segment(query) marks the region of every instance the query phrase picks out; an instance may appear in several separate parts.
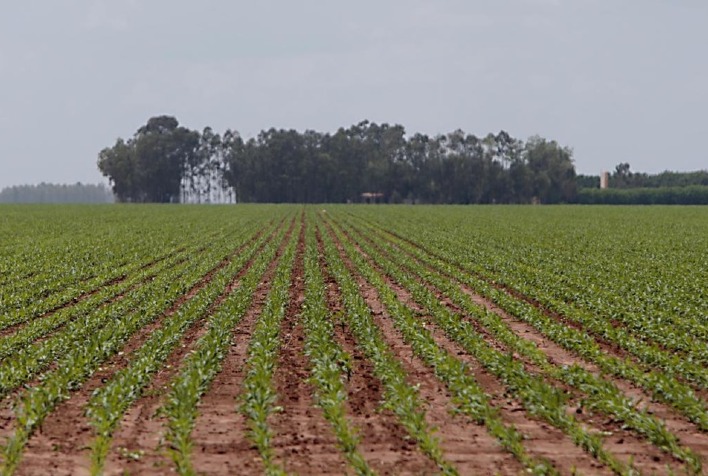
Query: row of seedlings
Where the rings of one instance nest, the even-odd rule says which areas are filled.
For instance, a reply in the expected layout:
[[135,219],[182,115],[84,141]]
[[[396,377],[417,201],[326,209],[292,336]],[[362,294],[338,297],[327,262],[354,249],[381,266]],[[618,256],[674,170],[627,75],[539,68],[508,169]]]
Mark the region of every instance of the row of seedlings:
[[[169,321],[151,333],[147,341],[132,355],[129,366],[119,371],[102,387],[96,390],[89,401],[87,412],[96,433],[92,446],[92,474],[101,474],[110,446],[113,434],[123,416],[132,403],[139,398],[143,390],[150,382],[155,372],[159,370],[180,341],[185,332],[198,320],[204,318],[237,275],[272,236],[273,230],[269,230],[250,242],[241,244],[236,256],[213,276],[210,282],[193,296],[170,317]],[[242,239],[255,233],[255,229],[243,229]],[[257,222],[252,228],[258,227]]]
[[181,264],[191,257],[201,253],[207,248],[202,243],[186,249],[152,265],[139,269],[135,274],[124,280],[113,285],[105,287],[86,299],[72,306],[64,307],[48,315],[28,322],[12,332],[0,337],[0,358],[6,358],[17,353],[38,339],[44,338],[72,321],[77,320],[88,315],[97,309],[124,298],[126,294],[169,269]]
[[374,321],[371,311],[361,294],[356,280],[348,270],[341,257],[333,241],[318,221],[318,233],[322,237],[328,271],[338,284],[345,309],[343,317],[354,336],[361,351],[372,362],[374,375],[381,381],[384,387],[384,407],[392,412],[425,454],[436,464],[443,474],[457,474],[455,467],[445,459],[438,439],[433,435],[432,428],[427,424],[421,400],[416,387],[410,384],[405,370],[389,348],[384,337]]
[[167,418],[166,438],[169,443],[169,452],[179,474],[187,475],[196,474],[191,462],[192,441],[191,436],[197,415],[197,407],[202,397],[221,368],[222,363],[232,342],[234,330],[253,303],[253,297],[259,283],[265,275],[284,239],[285,234],[283,230],[259,252],[246,273],[241,278],[239,285],[209,318],[206,331],[197,342],[194,349],[185,359],[181,366],[181,370],[170,383],[170,390],[161,411]]
[[315,401],[322,410],[325,417],[331,424],[339,446],[343,452],[349,464],[358,475],[370,475],[375,474],[358,450],[359,438],[346,415],[346,407],[347,393],[344,381],[345,376],[351,372],[349,355],[340,346],[334,338],[334,323],[327,305],[326,288],[319,262],[319,257],[314,227],[308,226],[306,232],[306,246],[304,259],[305,279],[305,297],[301,316],[306,336],[305,345],[305,353],[312,366],[311,379],[315,386]]
[[[132,335],[144,326],[155,320],[199,283],[208,272],[215,267],[229,254],[229,239],[214,243],[203,259],[187,261],[185,266],[169,270],[152,281],[133,292],[130,299],[126,298],[116,305],[101,309],[83,319],[72,322],[59,335],[30,347],[18,359],[14,357],[3,362],[3,367],[9,366],[9,372],[15,377],[2,380],[10,380],[10,385],[2,388],[5,392],[22,383],[39,369],[55,361],[56,368],[43,376],[41,383],[21,393],[16,406],[15,430],[2,449],[3,462],[2,471],[5,475],[13,473],[20,461],[23,450],[29,438],[59,402],[69,397],[72,390],[78,388],[101,364],[120,350]],[[36,346],[37,354],[30,352]]]
[[255,327],[248,349],[247,371],[244,381],[240,410],[245,416],[250,428],[249,437],[256,447],[263,461],[266,474],[285,474],[284,470],[275,460],[271,444],[273,435],[268,420],[269,416],[278,411],[277,396],[273,380],[280,347],[280,328],[290,297],[291,276],[294,264],[297,244],[303,223],[298,220],[298,225],[292,233],[280,261],[277,266],[266,302]]
[[[510,392],[518,397],[529,413],[542,419],[569,435],[573,442],[608,467],[617,474],[625,475],[634,473],[634,469],[621,461],[605,449],[600,435],[591,433],[573,416],[567,413],[565,403],[568,397],[562,391],[527,371],[522,363],[494,349],[474,328],[470,323],[450,310],[427,288],[413,279],[406,279],[401,283],[412,295],[415,301],[429,312],[436,325],[440,327],[450,339],[458,343],[484,367],[502,381]],[[384,280],[340,230],[334,230],[338,238],[361,273],[383,294],[388,289]],[[380,264],[384,263],[383,257],[376,254],[363,243],[358,244]]]
[[[681,446],[677,437],[667,429],[663,423],[644,409],[638,409],[635,401],[629,398],[612,383],[593,374],[578,365],[558,366],[551,363],[547,355],[536,347],[532,342],[522,338],[511,330],[498,315],[475,303],[468,294],[462,292],[458,283],[440,273],[427,268],[408,255],[399,248],[388,245],[379,240],[373,240],[387,259],[380,264],[390,276],[401,284],[409,283],[413,280],[427,282],[442,292],[468,316],[472,317],[509,349],[526,358],[539,369],[544,376],[564,383],[579,390],[584,394],[581,403],[587,409],[608,415],[625,427],[641,434],[658,447],[684,462],[693,473],[700,473],[701,463],[699,456],[689,449]],[[367,252],[378,258],[381,254],[376,250],[367,246]],[[367,236],[376,231],[367,228]],[[413,276],[408,275],[404,270],[408,270]]]
[[[389,233],[387,237],[427,265],[455,278],[481,296],[491,301],[502,309],[529,324],[557,344],[596,365],[604,372],[627,380],[649,392],[655,399],[671,406],[704,431],[708,431],[708,408],[706,404],[687,383],[683,382],[672,373],[657,371],[649,365],[643,365],[632,360],[618,357],[605,351],[601,345],[589,334],[581,328],[569,326],[523,299],[518,299],[506,291],[478,275],[475,267],[460,258],[464,253],[457,248],[452,249],[434,241],[427,245],[418,243],[412,244],[398,236]],[[689,360],[682,365],[691,365]]]

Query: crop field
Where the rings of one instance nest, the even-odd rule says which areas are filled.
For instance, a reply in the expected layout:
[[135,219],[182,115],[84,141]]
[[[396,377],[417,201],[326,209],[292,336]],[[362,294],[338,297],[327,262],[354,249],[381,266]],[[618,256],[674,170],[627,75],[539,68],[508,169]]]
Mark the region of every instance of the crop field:
[[153,206],[109,205],[101,206],[0,206],[0,474],[450,474],[475,475],[564,474],[708,474],[708,207],[420,206],[319,205]]

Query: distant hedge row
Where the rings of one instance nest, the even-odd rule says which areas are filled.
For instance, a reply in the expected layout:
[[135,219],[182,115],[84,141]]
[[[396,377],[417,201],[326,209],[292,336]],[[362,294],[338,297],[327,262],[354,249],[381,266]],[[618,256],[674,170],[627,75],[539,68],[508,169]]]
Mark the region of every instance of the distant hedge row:
[[630,205],[647,204],[708,205],[708,186],[697,186],[675,187],[647,188],[615,189],[611,188],[605,189],[583,188],[579,189],[576,198],[576,203],[583,204],[626,204]]

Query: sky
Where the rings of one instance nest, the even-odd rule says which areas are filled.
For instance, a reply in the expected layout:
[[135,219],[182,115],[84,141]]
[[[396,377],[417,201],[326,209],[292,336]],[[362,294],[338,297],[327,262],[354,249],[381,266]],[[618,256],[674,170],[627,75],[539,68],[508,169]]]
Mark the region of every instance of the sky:
[[408,133],[440,134],[459,129],[480,136],[503,130],[522,140],[536,134],[572,148],[577,172],[596,175],[627,161],[634,172],[708,170],[708,1],[699,0],[363,0],[345,2],[332,0],[263,0],[259,1],[209,0],[28,0],[3,3],[0,19],[0,188],[14,184],[106,182],[95,165],[99,151],[129,137],[152,116],[169,114],[191,129],[237,130],[247,139],[270,127],[329,132],[363,121],[404,125]]

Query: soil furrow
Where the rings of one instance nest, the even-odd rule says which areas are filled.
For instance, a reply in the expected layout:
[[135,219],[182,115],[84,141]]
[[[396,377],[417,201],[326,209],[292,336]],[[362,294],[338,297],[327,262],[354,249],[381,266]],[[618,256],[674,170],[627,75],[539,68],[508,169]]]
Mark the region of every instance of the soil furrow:
[[517,299],[533,306],[546,315],[555,319],[570,327],[592,336],[595,341],[607,352],[621,359],[630,358],[635,358],[631,354],[614,344],[591,332],[578,323],[562,315],[547,308],[537,300],[524,294],[517,290],[494,280],[485,275],[465,268],[461,265],[440,254],[427,250],[414,241],[393,231],[381,229],[386,233],[389,234],[426,254],[441,260],[457,268],[461,273],[465,273],[470,275],[485,282],[496,289],[504,292]]
[[565,366],[576,365],[604,380],[609,381],[627,396],[636,402],[636,408],[646,410],[651,414],[663,421],[669,431],[679,437],[682,443],[692,449],[698,454],[708,455],[708,435],[700,431],[696,425],[688,421],[674,409],[662,403],[652,401],[652,397],[643,389],[627,381],[602,373],[595,364],[588,362],[568,351],[546,337],[530,325],[516,319],[490,301],[474,293],[474,291],[461,284],[461,290],[470,296],[473,301],[498,315],[509,327],[515,334],[535,343],[539,349],[549,356],[549,361],[558,366]]
[[[257,286],[251,306],[233,331],[233,344],[229,347],[220,371],[213,380],[208,391],[201,398],[192,436],[193,447],[191,462],[197,474],[252,475],[259,475],[263,473],[263,464],[258,452],[248,438],[249,430],[245,416],[238,410],[239,401],[247,368],[249,342],[265,304],[278,263],[295,226],[294,219],[273,260]],[[145,429],[146,433],[162,432],[163,429]],[[163,421],[159,426],[165,426]]]
[[[185,303],[211,282],[217,272],[227,266],[231,259],[245,248],[256,236],[223,259],[212,269],[191,289],[156,320],[145,326],[132,336],[121,351],[98,369],[68,400],[60,404],[43,423],[41,428],[28,442],[17,474],[36,474],[51,468],[51,474],[74,474],[87,472],[90,465],[90,450],[89,446],[94,435],[89,421],[85,414],[86,407],[94,390],[100,387],[119,371],[130,365],[130,355],[142,346],[154,331],[158,329]],[[179,351],[186,349],[190,338],[195,339],[201,328],[202,319],[190,328]],[[170,373],[172,367],[168,361],[165,371],[157,372],[157,380],[165,373]],[[156,389],[150,388],[144,394],[149,396]],[[111,474],[107,468],[106,474]],[[162,390],[157,386],[158,391]]]
[[[121,301],[126,295],[134,291],[144,284],[157,276],[157,275],[153,273],[144,277],[143,279],[124,290],[102,302],[96,309],[101,309]],[[62,331],[65,327],[81,317],[81,314],[77,314],[62,322],[47,333],[31,341],[31,345],[35,345],[50,339],[56,334]],[[185,262],[190,258],[184,257],[171,264],[171,267],[176,267]],[[18,332],[28,324],[27,322],[19,325],[14,331]],[[203,247],[196,251],[196,253],[200,253],[204,251],[205,247]],[[55,314],[64,309],[61,309],[51,314]],[[48,315],[43,317],[46,318],[51,316]]]
[[[428,250],[412,240],[395,232],[374,225],[384,232],[402,241],[424,253],[441,260],[455,267],[462,273],[467,274],[483,281],[496,289],[505,293],[511,297],[532,306],[545,315],[567,326],[577,330],[591,337],[604,353],[617,359],[629,361],[641,368],[648,369],[648,365],[642,362],[639,357],[624,349],[616,343],[609,341],[601,335],[587,328],[565,315],[551,309],[538,300],[510,286],[495,280],[481,273],[467,269],[458,263],[433,251]],[[703,400],[708,399],[708,390],[703,388],[680,375],[674,375],[677,380],[691,387],[696,394]],[[621,326],[616,322],[609,322],[615,327]],[[660,346],[654,342],[644,341],[649,344]],[[672,352],[664,350],[664,352]]]
[[314,386],[307,381],[310,375],[309,364],[304,354],[304,329],[298,318],[304,301],[304,243],[305,225],[303,221],[295,258],[290,291],[290,299],[280,330],[281,347],[279,360],[274,376],[275,387],[279,396],[278,404],[284,409],[271,417],[269,422],[274,432],[273,444],[278,460],[282,461],[287,472],[298,474],[345,474],[347,465],[339,449],[331,426],[313,400]]
[[[12,334],[34,320],[47,318],[61,311],[77,305],[89,299],[103,290],[119,284],[127,280],[129,275],[125,273],[120,276],[115,277],[95,288],[91,290],[82,292],[80,295],[74,297],[62,304],[43,312],[27,321],[17,323],[0,329],[0,338]],[[138,273],[156,265],[161,262],[185,250],[187,248],[181,247],[159,258],[150,261],[142,265],[132,272]],[[118,296],[114,296],[104,304],[109,304],[115,301]],[[83,281],[88,281],[90,278]]]
[[[56,370],[58,365],[54,360],[48,367],[28,381],[21,387],[10,393],[1,400],[0,411],[0,439],[4,440],[10,436],[14,431],[14,421],[15,417],[14,406],[17,400],[26,389],[34,387],[41,384],[44,375],[47,375]],[[119,355],[109,360],[109,362],[100,367],[84,385],[93,385],[94,389],[101,386],[95,383],[97,380],[106,381],[113,373],[112,367],[114,360],[123,356]],[[149,276],[139,283],[136,284],[124,292],[114,297],[109,301],[101,305],[98,309],[114,304],[120,301],[127,293],[131,292],[153,277]],[[67,323],[64,324],[51,332],[51,333],[33,341],[34,344],[40,343],[51,338],[55,334],[59,332]],[[45,446],[50,447],[58,452],[59,447],[51,444]],[[186,260],[181,260],[173,265],[176,266]],[[36,434],[42,435],[42,427]],[[48,417],[51,419],[52,415]]]
[[[654,446],[646,439],[634,432],[624,428],[622,422],[614,420],[611,416],[583,412],[581,409],[584,393],[560,380],[550,377],[538,366],[525,357],[511,351],[483,327],[474,318],[469,316],[446,295],[429,283],[423,284],[436,295],[437,299],[449,309],[467,320],[480,334],[484,335],[485,341],[497,350],[504,353],[511,353],[515,359],[523,362],[527,371],[543,379],[548,383],[563,390],[569,397],[566,407],[569,413],[574,413],[575,418],[587,425],[603,432],[607,435],[604,441],[605,447],[614,454],[619,455],[626,461],[632,456],[635,467],[641,471],[650,474],[670,468],[674,471],[681,471],[682,463]],[[531,341],[538,345],[541,350],[549,356],[549,362],[559,366],[576,364],[603,380],[607,379],[596,366],[577,358],[567,351],[544,337],[530,326],[517,320],[480,296],[475,295],[466,287],[463,291],[473,298],[474,302],[499,315],[502,319],[517,336]],[[673,418],[666,428],[680,437],[684,435],[688,437],[688,442],[684,442],[698,454],[705,453],[708,443],[708,438],[689,422],[678,420],[674,412]],[[428,325],[435,326],[434,322],[413,299],[410,293],[382,270],[377,268],[388,284],[396,293],[399,299],[418,312]],[[634,395],[635,401],[641,402],[641,398],[635,390]],[[622,391],[630,386],[625,381],[623,386],[618,388]],[[648,404],[639,404],[638,408],[645,408]],[[671,412],[664,405],[663,412]],[[662,405],[655,405],[657,411]]]
[[[683,444],[694,450],[698,454],[708,455],[708,436],[693,423],[670,406],[654,401],[652,396],[644,389],[630,382],[602,372],[595,363],[590,362],[557,344],[530,325],[514,317],[502,309],[493,302],[481,295],[454,276],[443,272],[442,274],[460,286],[460,290],[469,296],[474,303],[499,316],[504,323],[518,336],[533,342],[549,357],[549,362],[555,365],[564,366],[576,365],[597,376],[612,383],[627,396],[637,402],[637,408],[644,409],[664,422],[668,430],[678,436]],[[399,251],[428,269],[434,271],[431,267],[426,265],[418,260],[409,252],[396,246]],[[449,299],[444,298],[447,305],[454,306]],[[443,293],[435,289],[439,296]],[[427,252],[421,248],[417,247],[420,251]],[[455,306],[456,311],[461,310]]]
[[[571,397],[567,404],[567,411],[574,414],[575,418],[591,428],[605,433],[604,445],[606,449],[621,457],[624,461],[628,461],[632,456],[635,467],[644,473],[649,474],[663,471],[670,467],[675,471],[679,471],[682,464],[652,445],[647,441],[622,427],[622,424],[602,415],[594,415],[576,411],[583,394],[576,389],[558,380],[546,377],[538,366],[534,365],[514,352],[514,358],[523,362],[527,371],[543,379],[548,383],[561,389]],[[399,300],[421,314],[421,318],[427,323],[437,342],[447,341],[443,346],[448,346],[454,343],[448,339],[442,331],[437,328],[431,316],[427,315],[415,301],[410,293],[396,282],[382,270],[377,268],[378,272],[384,277],[388,286],[395,291]],[[450,309],[464,317],[464,313],[436,288],[429,287],[435,292],[437,297]],[[484,331],[485,341],[501,352],[509,352],[507,348],[490,334]],[[467,353],[459,346],[455,345],[454,352],[463,352],[460,356]],[[471,317],[468,321],[478,325]]]
[[[705,454],[708,447],[708,438],[694,425],[681,418],[676,412],[664,405],[651,403],[649,397],[628,382],[602,375],[596,365],[582,360],[545,337],[530,325],[519,321],[488,300],[476,293],[453,276],[445,275],[456,283],[470,298],[473,302],[498,315],[518,337],[532,341],[549,357],[549,361],[555,365],[578,365],[601,379],[612,381],[619,390],[636,401],[639,409],[646,408],[650,413],[663,420],[668,430],[680,438],[683,444],[689,447],[698,455]],[[650,473],[670,469],[679,473],[682,469],[681,462],[654,446],[640,435],[624,428],[622,423],[615,420],[610,416],[587,414],[580,409],[583,393],[559,380],[547,377],[544,379],[553,385],[564,389],[571,397],[568,403],[568,412],[575,412],[575,417],[585,424],[599,429],[606,434],[605,447],[610,451],[626,460],[632,455],[635,466],[643,472]],[[422,310],[412,301],[412,297],[389,276],[379,270],[391,287],[396,290],[399,299],[412,305],[418,311]],[[426,282],[426,286],[447,307],[464,317],[465,313],[437,288]],[[515,359],[523,361],[534,374],[544,373],[527,359],[514,354]],[[484,329],[485,341],[496,344],[495,338]],[[477,329],[481,328],[474,318],[468,317],[468,321]],[[387,253],[370,239],[364,238],[381,252]],[[415,261],[412,255],[396,247],[399,251]],[[497,344],[498,350],[505,351],[502,343]],[[421,263],[423,267],[433,270]],[[364,252],[357,246],[358,251]]]
[[[577,447],[562,431],[527,414],[521,402],[511,396],[497,377],[485,370],[481,364],[456,343],[449,340],[437,326],[431,325],[427,327],[438,346],[466,363],[471,373],[491,398],[491,404],[498,409],[504,421],[515,426],[525,436],[524,445],[530,453],[548,460],[565,475],[577,470],[584,474],[611,474],[610,470]],[[393,324],[392,319],[385,310],[379,299],[377,291],[362,278],[358,276],[360,287],[376,310],[377,321],[387,337],[396,337],[398,347],[406,347],[409,355],[414,356],[411,348],[403,342],[403,338]],[[355,243],[356,249],[387,279],[387,283],[397,294],[402,302],[419,311],[423,311],[414,301],[410,293],[386,276]],[[484,433],[485,437],[496,444],[498,454],[507,456],[501,447],[487,434],[483,427],[479,426],[479,433]],[[410,362],[417,361],[420,366],[426,365],[414,357]],[[352,262],[347,259],[347,266],[354,270]],[[432,323],[432,318],[422,315],[428,319]],[[341,244],[337,244],[342,253]],[[431,378],[435,378],[430,369]],[[442,433],[447,434],[446,428]]]
[[[351,372],[347,384],[347,416],[359,432],[360,440],[358,447],[359,451],[373,470],[382,475],[401,474],[427,474],[435,471],[427,458],[418,451],[415,442],[408,435],[405,429],[390,410],[381,407],[384,391],[382,382],[374,375],[373,365],[359,349],[355,339],[345,322],[341,319],[335,327],[335,337],[338,343],[351,357]],[[336,281],[329,272],[325,260],[321,258],[320,263],[327,289],[328,305],[335,317],[346,312],[339,291]],[[322,258],[324,254],[321,239],[318,233],[318,247]],[[422,395],[426,401],[431,401]]]

